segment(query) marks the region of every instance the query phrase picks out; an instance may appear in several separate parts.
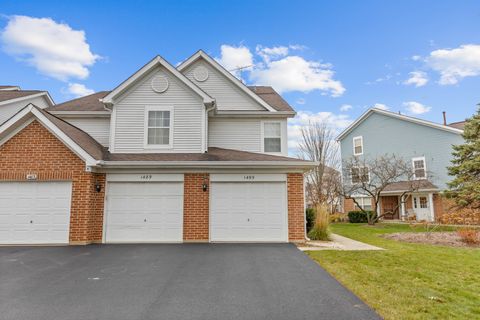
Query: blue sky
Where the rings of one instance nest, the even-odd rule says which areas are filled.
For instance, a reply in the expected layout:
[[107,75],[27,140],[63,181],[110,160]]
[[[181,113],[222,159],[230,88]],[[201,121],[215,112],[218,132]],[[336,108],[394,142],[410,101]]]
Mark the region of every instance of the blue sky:
[[44,89],[49,91],[57,103],[88,92],[112,89],[158,53],[175,65],[201,48],[231,69],[237,66],[254,65],[240,74],[248,84],[272,84],[300,114],[298,122],[316,118],[327,119],[340,130],[369,107],[375,105],[437,122],[442,122],[441,111],[446,111],[449,122],[462,120],[472,114],[480,100],[480,1],[193,1],[36,1],[15,1],[3,0],[0,4],[0,84],[14,84],[26,89]]

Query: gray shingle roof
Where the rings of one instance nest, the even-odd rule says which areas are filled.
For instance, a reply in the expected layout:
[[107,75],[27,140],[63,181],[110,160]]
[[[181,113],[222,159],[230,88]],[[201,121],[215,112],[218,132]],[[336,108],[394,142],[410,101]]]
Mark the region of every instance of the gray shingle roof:
[[2,102],[19,98],[25,97],[36,94],[41,93],[46,91],[34,90],[16,90],[14,91],[0,91],[0,102]]
[[105,111],[107,110],[102,102],[98,101],[111,92],[109,91],[101,91],[96,93],[68,101],[55,105],[46,109],[49,111]]

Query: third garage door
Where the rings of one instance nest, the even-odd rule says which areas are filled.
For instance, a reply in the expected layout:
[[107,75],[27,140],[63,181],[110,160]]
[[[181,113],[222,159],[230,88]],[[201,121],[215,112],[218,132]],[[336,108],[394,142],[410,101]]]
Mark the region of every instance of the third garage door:
[[287,202],[286,183],[283,175],[218,175],[212,175],[211,192],[210,241],[253,242],[284,242],[288,241]]

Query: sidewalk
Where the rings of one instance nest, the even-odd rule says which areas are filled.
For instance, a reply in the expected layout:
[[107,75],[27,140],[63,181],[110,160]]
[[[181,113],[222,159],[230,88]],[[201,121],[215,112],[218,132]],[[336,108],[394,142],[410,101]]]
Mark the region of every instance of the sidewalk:
[[385,249],[354,240],[352,239],[335,234],[331,234],[332,241],[309,241],[304,244],[299,244],[298,249],[302,251],[308,251],[331,250],[359,251],[366,250],[385,250]]

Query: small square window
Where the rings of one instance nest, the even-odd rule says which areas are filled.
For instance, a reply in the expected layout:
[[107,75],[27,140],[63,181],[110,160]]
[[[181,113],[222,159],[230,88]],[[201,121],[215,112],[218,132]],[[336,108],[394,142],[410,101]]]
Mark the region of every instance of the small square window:
[[352,184],[355,184],[363,182],[368,182],[369,180],[369,172],[368,167],[354,167],[356,168],[351,168],[351,180]]

